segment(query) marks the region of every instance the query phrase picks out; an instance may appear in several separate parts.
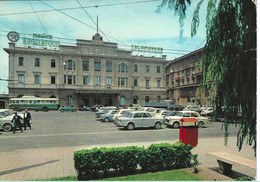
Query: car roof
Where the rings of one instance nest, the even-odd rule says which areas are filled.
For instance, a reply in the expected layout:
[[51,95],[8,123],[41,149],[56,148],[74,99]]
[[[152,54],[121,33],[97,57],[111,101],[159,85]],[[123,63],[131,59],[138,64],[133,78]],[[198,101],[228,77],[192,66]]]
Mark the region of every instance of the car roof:
[[132,111],[129,113],[148,113],[150,112],[144,111]]

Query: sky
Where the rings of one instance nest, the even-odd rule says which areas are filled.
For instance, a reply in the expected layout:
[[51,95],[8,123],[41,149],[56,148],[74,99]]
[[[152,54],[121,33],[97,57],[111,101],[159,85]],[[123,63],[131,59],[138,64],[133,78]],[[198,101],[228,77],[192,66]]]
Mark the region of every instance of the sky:
[[[32,37],[33,33],[41,34],[45,33],[57,38],[61,44],[75,45],[76,39],[82,39],[91,40],[92,36],[96,33],[96,25],[89,17],[96,21],[98,15],[99,28],[103,32],[98,32],[103,36],[103,40],[118,43],[119,48],[131,50],[131,45],[139,45],[155,47],[160,47],[164,49],[164,53],[169,61],[195,50],[203,47],[206,41],[206,30],[205,26],[206,8],[207,3],[202,4],[200,14],[200,24],[196,36],[191,37],[191,23],[193,12],[196,6],[196,1],[188,7],[182,35],[180,30],[179,17],[174,15],[174,12],[166,7],[162,8],[160,13],[156,12],[157,6],[161,4],[161,0],[87,0],[45,1],[0,1],[0,79],[8,79],[8,55],[3,49],[8,47],[7,33],[11,31],[15,31],[19,33],[20,37]],[[0,94],[8,94],[8,82],[0,80]],[[23,46],[21,39],[15,46]],[[81,6],[86,7],[84,12]],[[70,8],[66,10],[56,10]],[[102,33],[106,33],[105,37]]]

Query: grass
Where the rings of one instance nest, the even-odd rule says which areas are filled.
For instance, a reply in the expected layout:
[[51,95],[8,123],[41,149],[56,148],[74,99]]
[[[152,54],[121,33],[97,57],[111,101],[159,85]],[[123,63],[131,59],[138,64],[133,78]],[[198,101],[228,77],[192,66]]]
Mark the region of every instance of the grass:
[[[100,179],[100,180],[105,181],[199,181],[203,180],[201,179],[196,175],[185,171],[179,170],[170,170],[172,171],[167,171],[151,173],[140,174],[124,176],[122,177],[117,177]],[[52,178],[40,181],[77,181],[77,178],[74,176],[68,176],[70,177]]]

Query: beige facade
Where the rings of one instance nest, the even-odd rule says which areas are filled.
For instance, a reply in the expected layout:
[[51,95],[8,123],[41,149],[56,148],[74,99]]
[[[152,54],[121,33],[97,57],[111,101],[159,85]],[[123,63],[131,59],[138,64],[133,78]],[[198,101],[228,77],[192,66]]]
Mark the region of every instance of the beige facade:
[[178,58],[173,60],[167,64],[166,73],[166,82],[168,98],[173,100],[176,104],[181,105],[195,104],[204,105],[211,105],[208,97],[209,93],[204,91],[200,94],[196,95],[199,85],[202,81],[202,70],[198,66],[203,56],[204,52],[204,48],[202,48],[197,50]]
[[132,56],[132,51],[119,49],[116,43],[105,42],[98,33],[90,40],[77,40],[76,46],[60,45],[58,50],[44,48],[20,47],[16,47],[14,43],[9,43],[9,48],[4,49],[9,55],[9,77],[12,81],[9,82],[9,95],[12,97],[19,97],[23,95],[30,96],[34,95],[42,97],[53,97],[60,98],[60,105],[86,105],[90,106],[95,104],[110,105],[118,106],[123,105],[129,106],[130,104],[147,101],[152,102],[157,102],[166,99],[166,79],[165,70],[167,61],[165,56],[159,57]]

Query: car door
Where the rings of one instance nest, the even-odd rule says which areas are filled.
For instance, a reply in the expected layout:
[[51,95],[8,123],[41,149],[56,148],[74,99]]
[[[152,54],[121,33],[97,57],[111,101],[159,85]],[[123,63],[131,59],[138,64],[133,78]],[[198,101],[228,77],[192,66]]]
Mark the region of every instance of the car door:
[[143,127],[143,122],[142,113],[135,113],[133,117],[133,121],[135,125],[135,127]]
[[[185,118],[190,118],[190,112],[187,112],[183,113],[183,117],[185,121]],[[189,122],[183,122],[183,126],[189,126],[192,124]]]
[[150,113],[142,113],[143,115],[143,127],[149,127],[154,125],[153,119],[154,120],[151,115]]

